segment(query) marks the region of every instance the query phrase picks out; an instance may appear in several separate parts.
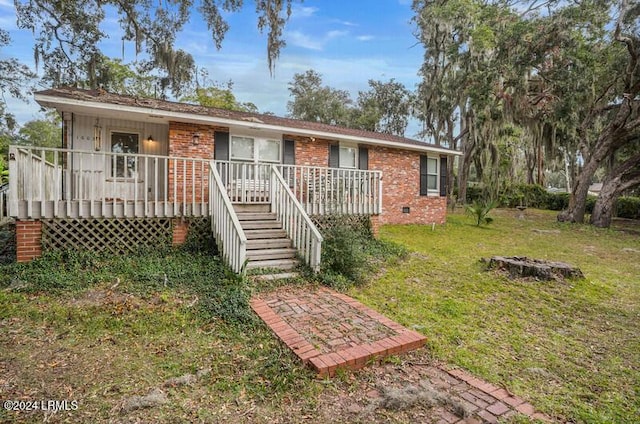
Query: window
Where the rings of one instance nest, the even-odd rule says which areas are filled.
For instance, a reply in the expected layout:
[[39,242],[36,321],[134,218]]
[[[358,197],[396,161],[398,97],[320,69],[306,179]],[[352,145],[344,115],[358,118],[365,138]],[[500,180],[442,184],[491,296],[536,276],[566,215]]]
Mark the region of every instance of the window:
[[437,159],[433,158],[427,158],[427,190],[437,190],[438,173],[437,168]]
[[345,168],[349,168],[356,169],[356,162],[357,148],[353,147],[340,146],[339,153],[339,163],[340,167]]
[[258,140],[259,150],[259,160],[266,162],[280,162],[280,141],[276,140]]
[[431,193],[436,193],[438,190],[438,159],[425,156],[420,156],[420,195],[427,195]]
[[359,147],[355,145],[344,144],[340,143],[341,144],[329,144],[329,167],[333,168],[362,169],[368,169],[368,149],[365,147]]
[[111,152],[119,154],[112,157],[112,168],[111,172],[113,177],[122,178],[132,178],[136,169],[136,157],[127,155],[132,154],[137,154],[139,151],[139,134],[134,133],[116,132],[111,132]]
[[236,136],[231,136],[231,152],[230,156],[231,160],[269,162],[280,163],[280,141],[278,140]]
[[254,139],[247,137],[241,137],[233,136],[231,142],[231,159],[248,160],[254,160]]

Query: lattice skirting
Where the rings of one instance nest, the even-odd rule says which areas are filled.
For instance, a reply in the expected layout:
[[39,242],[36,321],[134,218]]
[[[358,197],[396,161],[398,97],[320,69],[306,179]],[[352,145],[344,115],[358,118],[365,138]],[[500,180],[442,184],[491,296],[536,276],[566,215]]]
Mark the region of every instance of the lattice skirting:
[[337,214],[333,215],[313,215],[309,217],[323,235],[328,231],[337,226],[349,226],[368,235],[371,235],[371,221],[369,215],[354,215]]
[[119,254],[131,252],[141,247],[155,247],[170,246],[172,238],[172,223],[170,218],[124,218],[122,219],[64,219],[42,220],[42,244],[43,250],[59,250],[70,249],[77,250],[81,249]]
[[213,236],[211,224],[211,217],[192,217],[188,219],[189,223],[187,239],[186,244],[196,250],[203,250],[215,249],[215,242]]

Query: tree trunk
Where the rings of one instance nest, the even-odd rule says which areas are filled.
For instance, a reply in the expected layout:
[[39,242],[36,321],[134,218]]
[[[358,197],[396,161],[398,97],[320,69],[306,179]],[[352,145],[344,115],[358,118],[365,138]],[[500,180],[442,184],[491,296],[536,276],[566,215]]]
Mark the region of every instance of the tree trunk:
[[606,179],[596,201],[590,220],[591,224],[597,227],[606,228],[610,227],[615,203],[618,196],[618,188],[620,184],[620,178],[616,178]]
[[617,166],[613,167],[605,179],[602,188],[595,205],[590,221],[591,224],[598,227],[608,228],[611,224],[615,202],[619,195],[626,190],[640,184],[640,152],[628,158]]
[[624,145],[634,138],[628,138],[628,134],[640,124],[640,120],[634,119],[631,123],[627,123],[627,119],[631,113],[631,107],[628,98],[624,100],[616,115],[616,116],[600,134],[590,150],[587,143],[583,141],[582,146],[582,153],[585,160],[585,164],[580,173],[576,176],[572,192],[570,197],[568,209],[560,213],[557,218],[559,222],[570,222],[583,223],[586,206],[586,202],[588,191],[592,178],[602,162],[618,148]]
[[463,156],[459,166],[458,175],[458,201],[466,205],[466,195],[468,180],[469,173],[472,160],[473,152],[476,149],[472,146],[466,146],[464,150]]

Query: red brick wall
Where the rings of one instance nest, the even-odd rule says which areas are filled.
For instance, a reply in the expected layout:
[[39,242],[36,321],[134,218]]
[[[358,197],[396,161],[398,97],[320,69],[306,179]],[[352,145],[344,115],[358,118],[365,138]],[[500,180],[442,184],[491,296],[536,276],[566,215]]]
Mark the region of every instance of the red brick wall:
[[[406,150],[392,149],[381,147],[369,147],[369,170],[381,170],[383,174],[383,211],[380,217],[380,224],[444,224],[446,217],[446,198],[438,195],[420,196],[419,183],[420,159],[420,153]],[[402,207],[410,207],[410,213],[402,213]]]
[[285,136],[286,139],[295,139],[295,155],[296,165],[318,166],[327,167],[329,158],[329,141],[321,139],[313,139],[306,137],[295,137]]
[[42,255],[42,225],[41,221],[22,221],[20,220],[16,222],[16,250],[17,262],[28,262]]
[[[217,127],[176,122],[169,122],[169,156],[175,157],[198,158],[212,160],[214,153],[214,131],[219,130]],[[192,191],[195,187],[195,202],[208,201],[208,166],[202,167],[201,163],[196,163],[195,174],[192,168],[192,162],[187,162],[186,171],[181,162],[177,163],[170,161],[168,168],[168,186],[169,200],[173,200],[174,190],[174,180],[176,184],[176,193],[179,202],[183,197],[183,185],[186,180],[186,202],[192,202]],[[200,133],[199,144],[193,144],[193,132]],[[201,193],[205,194],[202,200]],[[203,171],[205,176],[201,178]]]

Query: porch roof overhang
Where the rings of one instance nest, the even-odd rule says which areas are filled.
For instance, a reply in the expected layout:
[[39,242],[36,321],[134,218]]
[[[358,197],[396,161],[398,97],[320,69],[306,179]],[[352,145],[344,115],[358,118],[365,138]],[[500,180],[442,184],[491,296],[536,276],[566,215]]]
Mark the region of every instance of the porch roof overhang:
[[[131,105],[75,98],[64,95],[55,95],[56,90],[49,90],[35,93],[35,99],[42,107],[51,107],[64,112],[92,115],[109,118],[168,124],[170,121],[228,127],[231,132],[240,132],[247,131],[251,132],[280,133],[293,136],[310,137],[355,143],[436,154],[454,156],[460,156],[462,152],[429,144],[425,142],[397,137],[398,141],[374,137],[382,134],[360,131],[363,134],[348,134],[354,130],[346,129],[342,133],[339,127],[324,125],[313,125],[321,128],[314,128],[265,122],[255,116],[236,117],[215,116],[190,112],[151,107],[147,105]],[[296,120],[276,118],[277,120],[297,122]],[[326,129],[321,127],[330,127],[330,131]],[[304,125],[304,121],[297,121]]]

